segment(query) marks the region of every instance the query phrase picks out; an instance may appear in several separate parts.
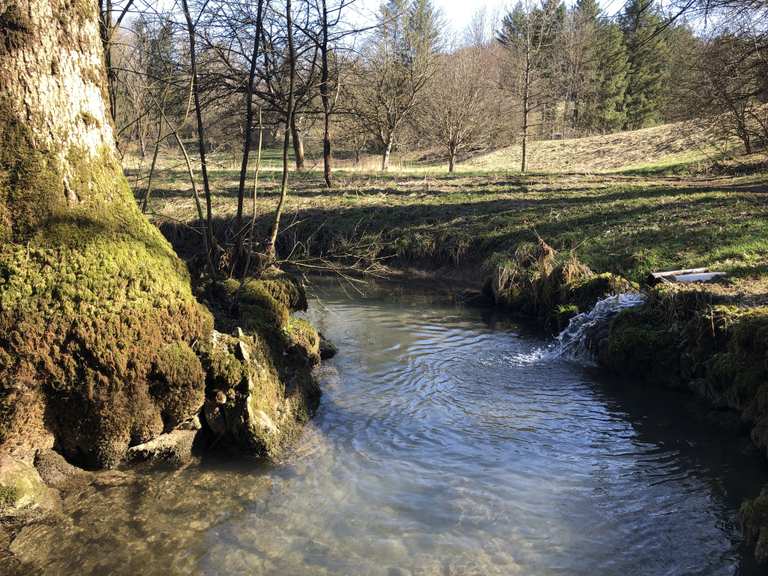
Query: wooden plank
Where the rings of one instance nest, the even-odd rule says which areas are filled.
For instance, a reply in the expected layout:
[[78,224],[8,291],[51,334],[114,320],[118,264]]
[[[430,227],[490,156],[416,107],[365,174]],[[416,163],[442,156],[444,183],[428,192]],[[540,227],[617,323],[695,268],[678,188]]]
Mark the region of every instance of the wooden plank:
[[674,282],[687,283],[691,283],[700,282],[704,283],[711,282],[726,276],[726,273],[720,272],[710,272],[708,273],[682,274],[682,275],[673,276]]
[[651,276],[656,279],[659,279],[676,276],[709,273],[709,268],[695,268],[693,269],[685,269],[669,271],[656,272],[652,272]]

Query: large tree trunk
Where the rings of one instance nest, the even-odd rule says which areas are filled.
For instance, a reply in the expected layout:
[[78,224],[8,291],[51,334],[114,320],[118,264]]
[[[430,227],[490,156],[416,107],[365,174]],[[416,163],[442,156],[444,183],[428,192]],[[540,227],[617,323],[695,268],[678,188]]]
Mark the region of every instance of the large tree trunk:
[[382,171],[388,171],[390,166],[390,162],[392,147],[392,142],[390,139],[385,145],[382,157]]
[[299,125],[300,121],[295,114],[292,115],[291,128],[292,138],[295,158],[296,170],[300,172],[305,169],[305,155],[302,131]]
[[53,445],[79,462],[102,468],[117,464],[130,444],[148,440],[196,412],[204,399],[204,372],[193,347],[208,341],[213,326],[210,316],[193,298],[186,269],[156,228],[141,215],[117,160],[96,2],[53,0],[14,0],[4,4],[0,34],[0,276],[0,429],[0,451],[22,455],[37,447]]

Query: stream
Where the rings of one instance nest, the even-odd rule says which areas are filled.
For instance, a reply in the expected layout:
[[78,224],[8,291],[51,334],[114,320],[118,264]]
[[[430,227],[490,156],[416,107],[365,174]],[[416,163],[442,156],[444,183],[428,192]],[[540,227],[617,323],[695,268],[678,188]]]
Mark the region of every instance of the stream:
[[27,526],[10,547],[29,567],[27,574],[140,575],[280,575],[567,576],[759,575],[741,543],[736,513],[743,498],[755,495],[768,479],[768,466],[744,438],[720,431],[688,396],[611,380],[582,365],[542,352],[546,342],[513,324],[480,311],[438,301],[424,293],[386,286],[364,295],[324,283],[315,287],[309,317],[339,348],[339,355],[322,368],[323,399],[318,413],[294,450],[276,465],[210,462],[177,471],[136,472],[128,482],[104,482],[73,491],[64,498],[68,520]]

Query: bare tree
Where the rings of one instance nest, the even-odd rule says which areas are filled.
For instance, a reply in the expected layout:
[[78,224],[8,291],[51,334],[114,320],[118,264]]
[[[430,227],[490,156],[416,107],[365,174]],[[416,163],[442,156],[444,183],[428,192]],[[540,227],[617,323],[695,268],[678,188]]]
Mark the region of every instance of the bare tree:
[[[108,82],[107,89],[109,96],[110,112],[113,119],[117,119],[117,72],[113,64],[113,46],[116,31],[120,28],[122,22],[133,5],[134,0],[127,0],[117,5],[111,0],[99,0],[99,18],[100,36],[103,48]],[[113,21],[113,14],[117,11],[117,18]]]
[[[182,0],[182,6],[187,28],[189,43],[190,69],[192,81],[191,87],[197,123],[198,146],[206,207],[206,254],[210,263],[212,259],[212,251],[215,246],[215,238],[213,228],[213,222],[211,190],[207,166],[206,135],[200,94],[197,64],[196,41],[196,27],[197,19],[193,20],[189,9],[188,0]],[[215,268],[211,266],[210,274],[215,274]]]
[[283,211],[288,191],[289,153],[291,132],[289,128],[292,124],[294,112],[294,96],[296,69],[296,54],[294,45],[292,11],[292,0],[286,0],[285,14],[287,49],[287,56],[289,71],[289,85],[287,95],[287,107],[284,122],[285,129],[282,162],[282,175],[279,199],[266,248],[266,255],[271,263],[276,259],[276,243]]
[[489,113],[489,102],[495,88],[487,76],[489,53],[481,46],[468,46],[441,57],[438,70],[430,84],[429,95],[426,102],[424,113],[425,126],[439,144],[444,148],[448,158],[449,172],[454,172],[458,155],[469,148],[483,144],[487,137],[487,129],[491,119]]
[[363,51],[363,58],[358,64],[358,83],[350,90],[354,101],[351,106],[361,122],[378,142],[382,152],[382,171],[388,170],[392,151],[402,126],[416,108],[437,65],[438,17],[429,0],[390,0],[381,10],[379,27]]
[[559,5],[555,6],[551,2],[536,6],[531,0],[526,0],[517,4],[511,13],[504,18],[499,40],[507,48],[509,55],[507,66],[507,82],[514,95],[519,99],[522,111],[521,144],[522,151],[521,172],[526,173],[529,132],[532,125],[531,116],[533,112],[540,111],[549,101],[552,95],[547,92],[543,74],[547,65],[555,39]]
[[694,91],[697,108],[709,118],[710,125],[722,141],[727,142],[734,138],[741,142],[747,154],[752,154],[758,142],[768,142],[768,110],[765,105],[768,98],[768,87],[765,79],[768,72],[768,42],[758,34],[751,33],[748,28],[742,28],[738,34],[727,31],[717,35],[709,42],[701,58],[699,82]]
[[257,0],[257,11],[253,41],[250,59],[250,65],[246,88],[245,101],[245,116],[243,130],[243,139],[242,158],[239,178],[238,193],[237,220],[238,256],[241,251],[244,231],[243,224],[243,211],[245,191],[249,160],[253,137],[254,109],[254,97],[259,47],[262,39],[263,21],[265,5],[269,0]]

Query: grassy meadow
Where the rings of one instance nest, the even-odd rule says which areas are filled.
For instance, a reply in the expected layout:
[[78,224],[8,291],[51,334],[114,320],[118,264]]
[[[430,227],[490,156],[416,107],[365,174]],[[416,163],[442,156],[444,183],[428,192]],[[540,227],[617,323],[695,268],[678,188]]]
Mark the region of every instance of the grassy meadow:
[[[401,158],[397,168],[385,174],[372,169],[373,157],[356,169],[343,161],[336,173],[336,188],[325,189],[319,159],[308,159],[308,171],[291,174],[291,187],[281,240],[282,252],[296,259],[323,258],[389,266],[428,269],[449,268],[475,274],[500,254],[510,253],[521,242],[540,237],[558,250],[572,251],[596,272],[611,271],[638,280],[652,270],[705,266],[730,273],[732,287],[757,295],[765,292],[768,281],[768,179],[763,156],[726,162],[716,171],[704,169],[712,164],[712,149],[693,147],[694,136],[676,124],[630,133],[573,140],[533,143],[529,174],[518,172],[519,151],[514,147],[467,159],[450,176],[443,165]],[[185,166],[177,159],[166,155],[155,175],[148,211],[157,224],[193,224],[197,218]],[[239,172],[236,160],[219,153],[212,158],[213,209],[219,227],[227,226],[235,214]],[[256,225],[265,231],[277,200],[279,178],[279,150],[265,150],[256,198]],[[146,171],[129,164],[127,171],[139,198],[144,193]],[[251,198],[247,199],[246,214],[251,215]]]

